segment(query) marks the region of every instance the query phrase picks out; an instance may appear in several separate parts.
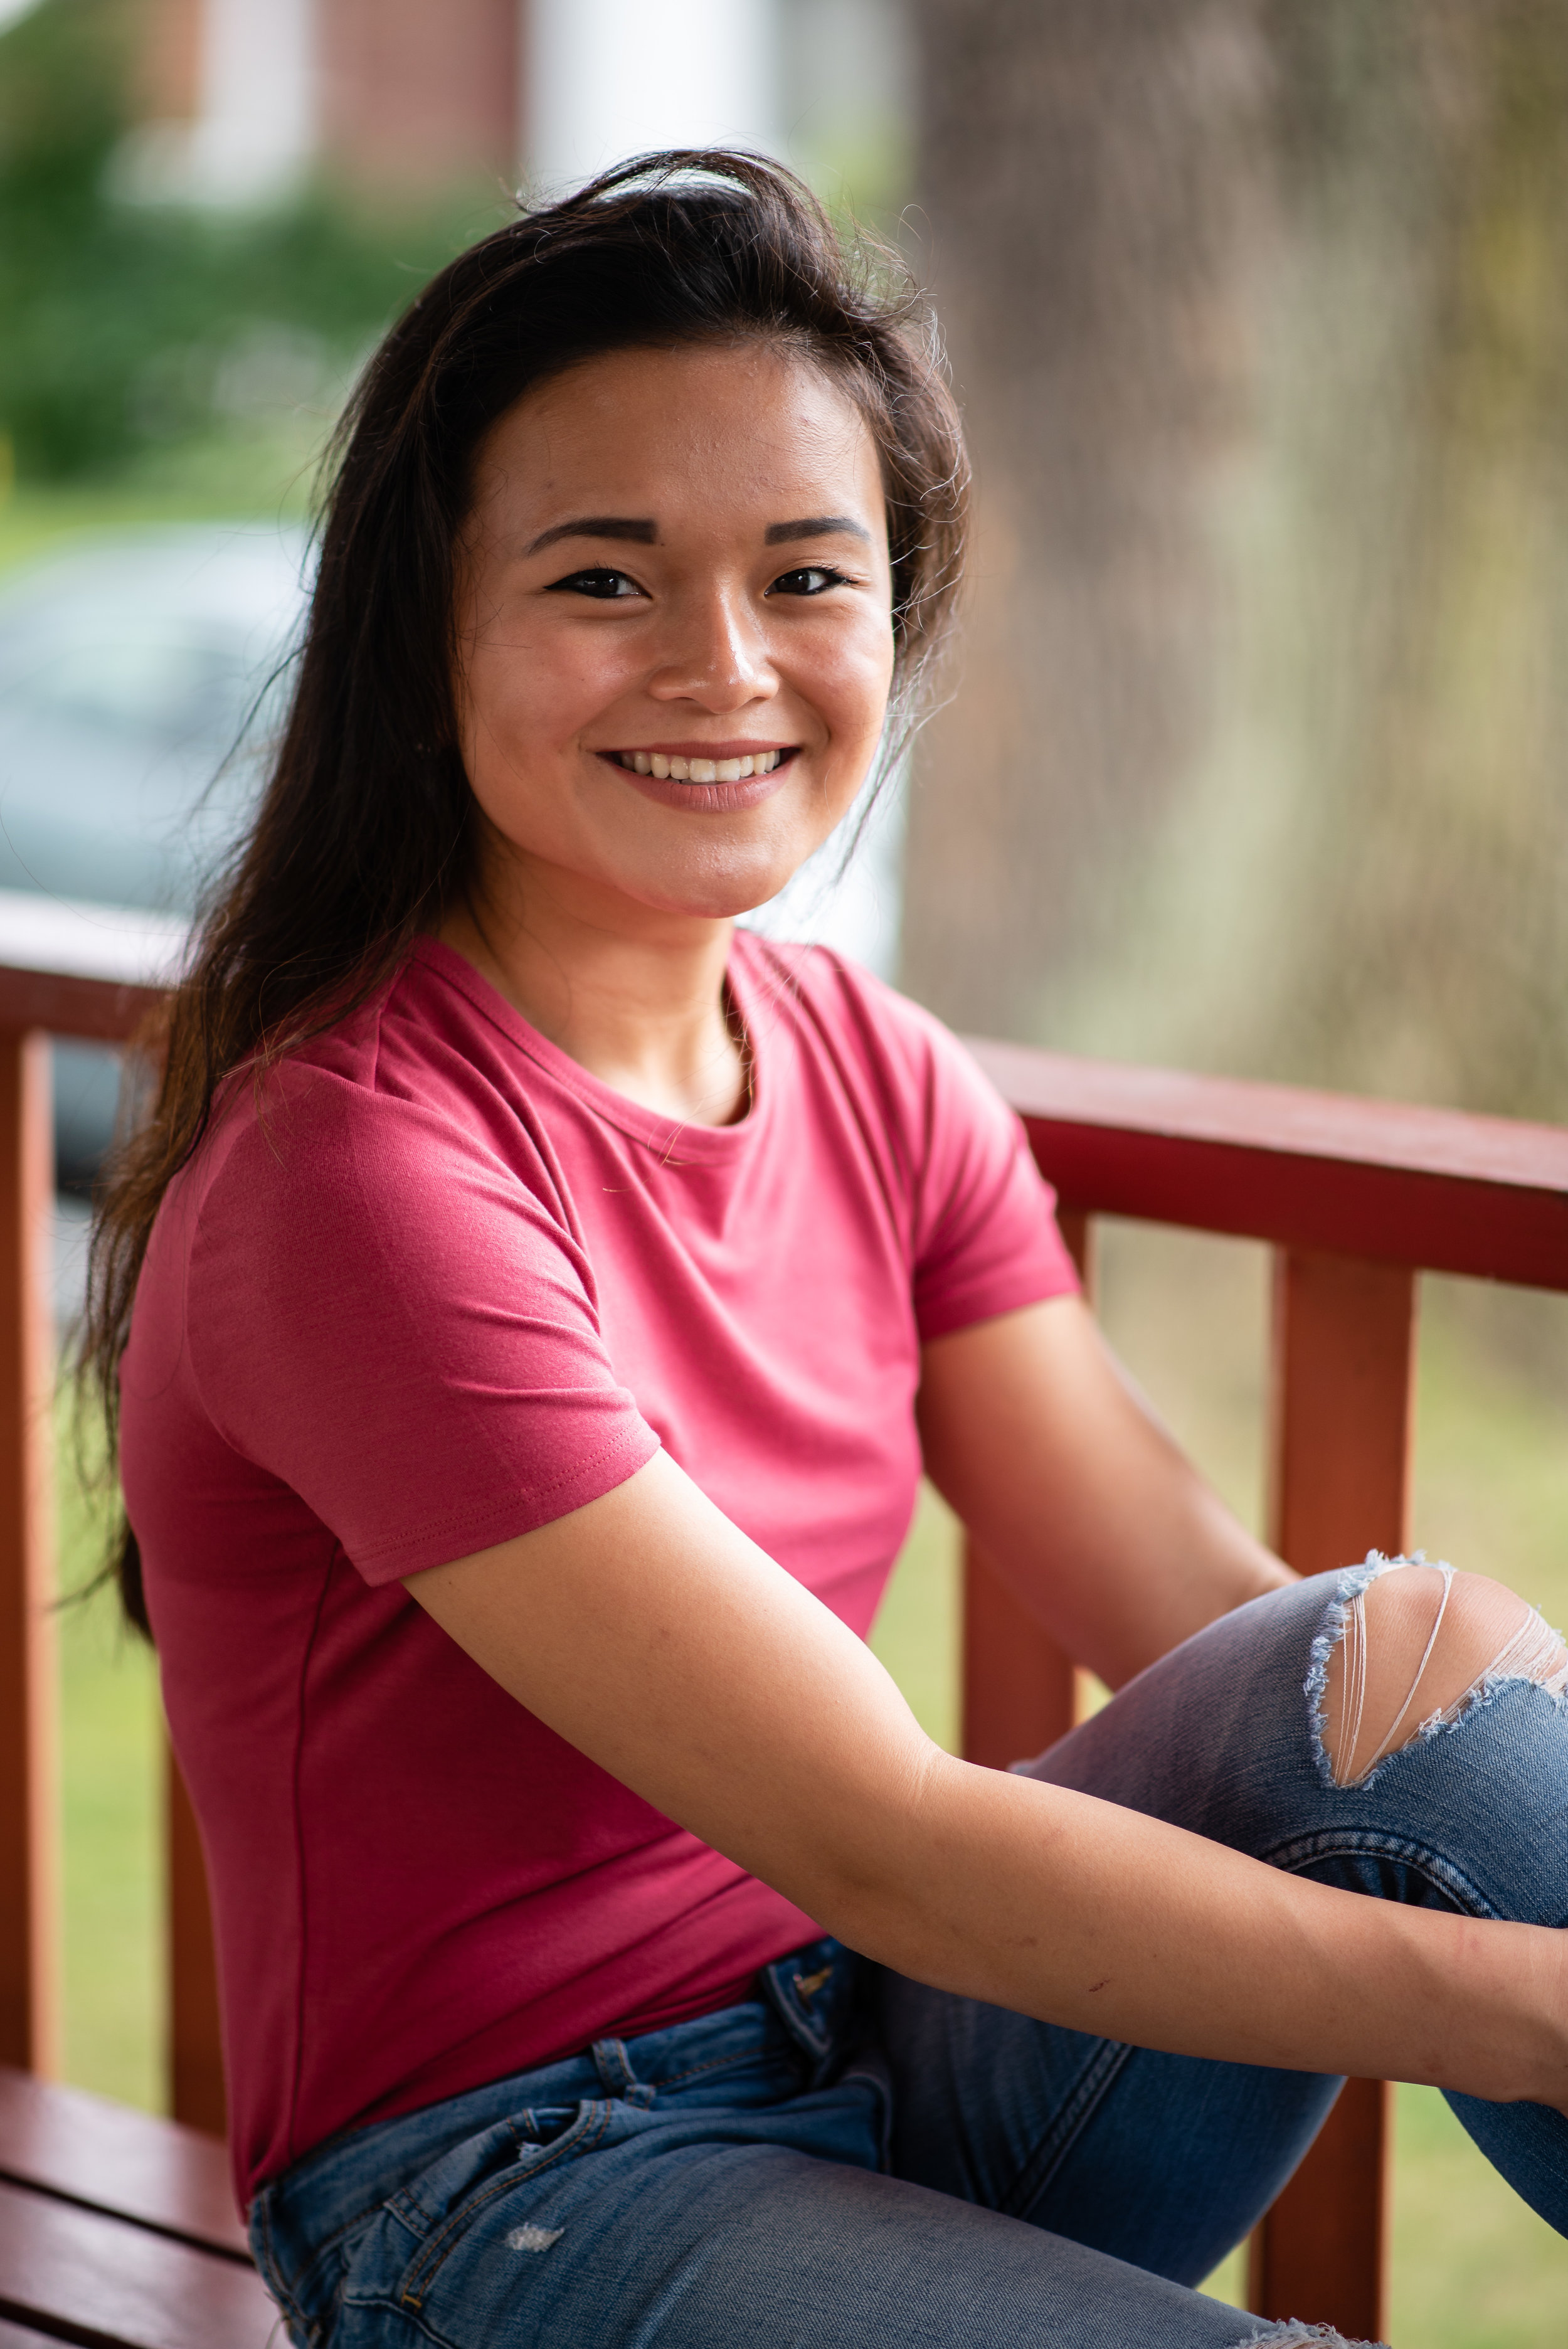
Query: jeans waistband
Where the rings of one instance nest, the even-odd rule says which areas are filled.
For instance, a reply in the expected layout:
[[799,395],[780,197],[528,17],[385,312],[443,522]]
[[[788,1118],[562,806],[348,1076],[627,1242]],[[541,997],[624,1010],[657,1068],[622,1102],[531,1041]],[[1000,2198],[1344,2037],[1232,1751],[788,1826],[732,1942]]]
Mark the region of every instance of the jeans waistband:
[[759,1998],[630,2039],[603,2038],[583,2052],[332,2138],[261,2189],[251,2208],[253,2237],[263,2232],[277,2250],[286,2241],[295,2256],[320,2251],[449,2148],[514,2112],[608,2097],[647,2105],[659,2096],[678,2096],[711,2075],[771,2060],[779,2065],[781,2090],[820,2085],[835,2069],[850,2031],[860,1960],[830,1938],[778,1959],[758,1975]]

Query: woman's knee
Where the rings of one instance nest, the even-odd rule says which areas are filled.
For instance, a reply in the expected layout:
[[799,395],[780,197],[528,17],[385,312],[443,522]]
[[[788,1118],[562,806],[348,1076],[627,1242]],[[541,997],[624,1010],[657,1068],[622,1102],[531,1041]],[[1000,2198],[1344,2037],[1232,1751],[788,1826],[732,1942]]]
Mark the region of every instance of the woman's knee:
[[1398,1559],[1383,1566],[1347,1606],[1343,1634],[1330,1657],[1324,1699],[1324,1742],[1336,1784],[1352,1785],[1433,1724],[1455,1719],[1490,1682],[1504,1679],[1530,1679],[1562,1697],[1568,1689],[1568,1650],[1532,1607],[1499,1581],[1444,1566]]

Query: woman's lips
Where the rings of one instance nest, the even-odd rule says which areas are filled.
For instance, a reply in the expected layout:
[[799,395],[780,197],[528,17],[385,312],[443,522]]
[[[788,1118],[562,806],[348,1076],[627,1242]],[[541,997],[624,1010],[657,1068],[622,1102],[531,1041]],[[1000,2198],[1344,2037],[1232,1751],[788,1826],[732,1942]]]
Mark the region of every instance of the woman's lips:
[[[797,746],[718,743],[657,746],[656,750],[598,753],[634,790],[657,802],[690,812],[717,813],[744,811],[766,802],[781,786],[797,752]],[[768,772],[756,773],[754,762],[765,758],[774,762]],[[650,771],[639,773],[632,762],[634,757]],[[719,762],[735,771],[718,777]],[[676,764],[686,771],[685,776],[667,771]],[[652,771],[655,761],[667,771],[662,774]],[[754,767],[749,776],[738,771],[742,764]]]

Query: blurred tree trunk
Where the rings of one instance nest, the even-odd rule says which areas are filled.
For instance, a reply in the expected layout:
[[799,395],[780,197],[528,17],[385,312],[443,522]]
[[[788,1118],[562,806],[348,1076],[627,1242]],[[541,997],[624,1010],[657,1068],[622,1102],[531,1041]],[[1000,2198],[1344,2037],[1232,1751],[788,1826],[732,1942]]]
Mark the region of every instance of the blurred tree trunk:
[[1561,1117],[1568,1098],[1568,0],[919,0],[926,72],[922,156],[934,285],[973,432],[980,521],[958,697],[923,740],[912,811],[905,979],[957,1023],[1072,1046]]
[[1568,1112],[1568,0],[1274,0],[1271,32],[1281,67],[1278,154],[1290,235],[1288,302],[1276,325],[1266,460],[1293,519],[1256,599],[1252,665],[1288,689],[1271,719],[1288,783],[1274,859],[1255,875],[1279,906],[1276,938],[1242,1018],[1209,1012],[1232,1057],[1352,1085],[1553,1118]]
[[955,700],[929,728],[917,760],[906,880],[904,983],[957,1026],[1033,1038],[1051,1032],[1053,988],[1110,951],[1119,916],[1119,841],[1150,824],[1202,746],[1210,696],[1216,581],[1209,544],[1208,480],[1235,435],[1245,371],[1247,226],[1259,197],[1258,130],[1264,59],[1253,0],[916,0],[923,73],[918,166],[933,285],[967,420],[977,481],[976,532]]

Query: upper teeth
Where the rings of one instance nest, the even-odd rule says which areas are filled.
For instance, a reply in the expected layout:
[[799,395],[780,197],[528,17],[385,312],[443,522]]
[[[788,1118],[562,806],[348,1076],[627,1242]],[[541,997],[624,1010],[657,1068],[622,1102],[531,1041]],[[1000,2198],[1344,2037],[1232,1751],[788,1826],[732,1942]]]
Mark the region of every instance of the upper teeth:
[[629,765],[639,774],[696,783],[730,782],[772,772],[784,754],[777,749],[745,757],[716,760],[674,756],[639,750],[618,754],[621,763]]

